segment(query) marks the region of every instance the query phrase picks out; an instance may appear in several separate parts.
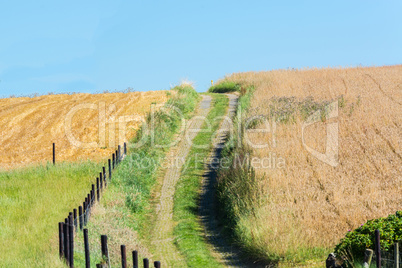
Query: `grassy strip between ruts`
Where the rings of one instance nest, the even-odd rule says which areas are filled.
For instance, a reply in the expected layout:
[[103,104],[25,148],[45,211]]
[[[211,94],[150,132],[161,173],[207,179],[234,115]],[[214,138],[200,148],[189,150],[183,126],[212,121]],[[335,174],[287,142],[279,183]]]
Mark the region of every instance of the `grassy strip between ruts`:
[[[174,234],[176,238],[175,243],[185,257],[186,262],[188,267],[219,267],[220,265],[212,256],[207,246],[203,233],[202,227],[198,217],[199,195],[201,187],[203,174],[205,171],[205,162],[212,148],[212,141],[225,113],[228,106],[228,99],[225,95],[211,94],[213,98],[212,103],[212,108],[207,116],[207,121],[203,126],[202,129],[193,140],[193,145],[186,160],[186,163],[182,170],[180,179],[177,185],[174,200],[174,220],[178,222],[174,230]],[[208,128],[207,122],[212,123]]]
[[[149,228],[149,214],[152,213],[151,194],[153,188],[156,184],[159,168],[174,139],[175,135],[179,132],[183,118],[188,119],[195,109],[200,97],[196,91],[190,86],[185,85],[174,87],[177,93],[165,104],[164,108],[149,115],[146,122],[139,131],[136,138],[129,143],[129,153],[116,170],[109,185],[102,198],[101,203],[97,204],[88,226],[91,252],[91,266],[101,262],[99,239],[101,234],[108,234],[109,253],[112,266],[117,266],[120,262],[120,245],[125,244],[127,249],[127,256],[130,256],[129,252],[135,250],[139,251],[140,258],[150,257],[146,249],[142,250],[138,240],[139,236],[146,236]],[[85,260],[82,235],[80,232],[76,248],[75,260],[78,265],[82,265]]]

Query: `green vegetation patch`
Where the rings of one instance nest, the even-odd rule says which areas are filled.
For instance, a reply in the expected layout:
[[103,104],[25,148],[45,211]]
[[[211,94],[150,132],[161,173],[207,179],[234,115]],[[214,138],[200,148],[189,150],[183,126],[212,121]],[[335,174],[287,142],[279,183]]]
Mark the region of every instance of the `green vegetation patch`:
[[[335,99],[330,100],[318,101],[311,96],[302,99],[298,99],[295,97],[272,97],[269,102],[268,114],[263,116],[261,120],[265,117],[268,119],[273,119],[279,123],[295,123],[297,117],[301,118],[304,121],[308,119],[313,114],[318,111],[320,112],[320,120],[324,122],[326,120],[326,116],[331,112],[329,103],[330,104],[333,102],[338,101],[338,107],[349,116],[351,116],[355,108],[360,105],[360,96],[358,96],[356,101],[348,103],[347,102],[342,94],[341,96]],[[258,119],[253,122],[258,123]]]
[[208,92],[215,93],[219,93],[236,92],[240,92],[241,90],[241,86],[238,84],[234,82],[228,81],[224,80],[226,81],[221,82],[216,85],[210,87],[208,91]]
[[363,224],[358,228],[352,231],[349,231],[335,248],[335,253],[339,256],[347,257],[346,258],[349,262],[350,267],[355,262],[361,263],[364,258],[364,253],[366,249],[374,249],[375,237],[375,231],[377,228],[380,232],[381,244],[381,250],[389,252],[393,254],[394,247],[394,243],[402,241],[402,211],[399,211],[394,214],[392,214],[387,217],[370,220]]
[[[199,99],[198,93],[191,86],[180,86],[173,89],[178,91],[176,96],[170,99],[163,108],[148,116],[147,123],[142,126],[137,135],[136,139],[130,142],[130,153],[122,164],[120,165],[113,178],[113,183],[119,186],[126,196],[126,205],[130,208],[133,213],[138,213],[143,211],[149,204],[151,190],[155,183],[157,177],[156,172],[159,168],[167,151],[170,149],[174,136],[180,129],[183,118],[189,119],[190,115],[195,109]],[[141,140],[145,140],[145,143],[141,144]],[[135,148],[136,144],[141,146]]]
[[[120,265],[120,245],[125,243],[128,253],[136,248],[138,235],[143,237],[149,234],[148,230],[152,228],[149,217],[152,213],[152,191],[156,185],[159,169],[177,134],[182,126],[182,119],[191,117],[200,99],[199,94],[190,86],[178,86],[172,89],[177,92],[160,110],[150,113],[134,139],[128,143],[128,154],[113,173],[111,181],[102,197],[101,204],[95,206],[96,213],[91,217],[88,227],[90,237],[91,259],[91,265],[95,266],[102,258],[100,254],[100,235],[108,235],[110,260],[113,267]],[[82,233],[76,245],[77,251],[74,257],[77,266],[84,265],[85,258],[83,247]],[[140,249],[139,258],[148,258],[151,256],[143,256]]]
[[13,170],[5,172],[0,172],[0,240],[0,259],[1,267],[64,267],[58,256],[58,222],[63,221],[72,208],[79,206],[90,189],[92,184],[102,165],[98,163],[88,161],[80,163],[60,163],[54,166],[50,164]]
[[[240,123],[242,127],[233,129],[235,132],[226,143],[222,153],[222,157],[228,159],[229,164],[229,168],[221,169],[218,172],[217,196],[220,210],[220,215],[222,215],[228,231],[235,230],[238,222],[242,215],[246,215],[253,212],[254,208],[250,200],[251,197],[258,188],[256,177],[254,171],[249,163],[245,162],[246,157],[250,152],[250,150],[242,140],[238,141],[238,137],[242,137],[242,133],[238,133],[238,131],[244,131],[244,126],[243,122],[239,122],[240,118],[236,116],[234,121],[234,125],[238,125]],[[246,94],[242,95],[239,99],[237,110],[237,115],[246,113],[248,109],[254,89],[254,87],[249,87]],[[245,165],[234,165],[235,157],[237,154],[237,160]],[[234,240],[236,240],[237,233],[230,233],[233,237]]]

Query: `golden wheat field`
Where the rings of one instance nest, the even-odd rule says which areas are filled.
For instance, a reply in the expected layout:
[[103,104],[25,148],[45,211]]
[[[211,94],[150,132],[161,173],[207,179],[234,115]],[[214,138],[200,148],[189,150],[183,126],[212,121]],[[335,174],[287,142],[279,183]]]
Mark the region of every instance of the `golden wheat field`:
[[8,169],[41,162],[52,161],[52,142],[56,143],[56,161],[74,161],[86,159],[100,160],[112,154],[118,145],[133,137],[142,120],[153,104],[157,106],[166,102],[170,94],[166,91],[150,91],[148,92],[112,93],[98,94],[74,94],[46,95],[32,98],[26,97],[0,99],[0,169]]
[[[252,234],[253,240],[259,249],[284,255],[304,249],[317,247],[332,248],[350,229],[354,229],[370,219],[386,216],[402,208],[402,65],[378,67],[334,68],[296,70],[278,70],[266,72],[250,72],[233,74],[225,79],[247,85],[254,85],[256,89],[247,116],[262,115],[269,120],[270,131],[266,133],[248,133],[249,141],[253,148],[252,155],[261,159],[270,158],[270,163],[266,161],[264,166],[258,164],[255,171],[260,178],[260,191],[265,198],[260,204],[256,213],[242,220],[242,227]],[[322,107],[330,103],[336,103],[334,110],[337,114],[332,118],[327,118],[328,113],[323,115],[318,122],[304,127],[304,145],[302,137],[303,124],[316,107]],[[324,155],[328,147],[332,148],[334,156],[332,165],[318,159],[306,149],[308,148]],[[254,146],[268,144],[264,149]],[[335,130],[327,140],[331,128]],[[266,126],[260,122],[259,128]]]

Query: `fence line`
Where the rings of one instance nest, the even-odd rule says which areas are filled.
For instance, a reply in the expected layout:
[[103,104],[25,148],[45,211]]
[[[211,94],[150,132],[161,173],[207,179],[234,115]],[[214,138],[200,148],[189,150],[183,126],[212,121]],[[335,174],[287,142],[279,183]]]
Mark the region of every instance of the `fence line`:
[[[401,241],[395,242],[394,245],[393,249],[389,251],[381,251],[381,243],[380,232],[377,228],[377,230],[375,230],[375,254],[374,258],[376,265],[377,268],[400,268],[400,264],[402,263],[402,259],[399,251],[400,247]],[[364,267],[369,267],[368,265]]]
[[[382,268],[401,268],[400,264],[402,263],[402,257],[399,251],[400,249],[400,245],[402,241],[395,242],[392,250],[388,251],[381,251],[381,241],[380,232],[377,228],[374,233],[375,240],[374,243],[374,247],[375,247],[374,251],[371,249],[366,249],[365,253],[364,262],[362,267],[367,268],[371,267]],[[331,253],[326,262],[326,267],[329,268],[343,267],[344,266],[339,266],[336,262],[335,258],[330,258]]]
[[[84,228],[87,224],[91,215],[92,209],[96,201],[99,202],[102,192],[106,189],[107,185],[112,179],[112,172],[121,162],[127,156],[127,144],[124,143],[123,153],[120,145],[118,145],[117,149],[108,160],[108,174],[104,165],[102,170],[96,178],[95,183],[91,185],[91,189],[85,199],[79,207],[73,209],[73,212],[70,211],[64,222],[58,222],[59,234],[59,255],[62,260],[64,260],[69,267],[74,267],[74,237],[78,230],[78,228],[83,231],[86,263],[86,267],[90,267],[90,258],[88,234],[88,229]],[[101,235],[102,255],[107,262],[106,264],[104,263],[97,264],[97,267],[110,267],[110,262],[107,245],[107,235]],[[126,249],[124,245],[121,245],[121,249],[122,267],[127,267]],[[138,252],[133,250],[132,254],[134,267],[138,267]],[[144,267],[149,267],[149,262],[147,258],[143,260]],[[55,165],[55,145],[53,142],[53,162]],[[160,268],[160,262],[155,262],[153,266]]]

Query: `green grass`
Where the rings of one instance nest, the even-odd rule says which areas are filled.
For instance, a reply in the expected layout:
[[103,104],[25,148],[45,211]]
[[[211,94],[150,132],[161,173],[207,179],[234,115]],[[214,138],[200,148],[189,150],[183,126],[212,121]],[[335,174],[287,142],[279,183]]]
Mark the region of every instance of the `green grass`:
[[[152,228],[150,217],[153,213],[152,198],[152,191],[157,185],[157,177],[160,166],[174,139],[181,127],[181,116],[187,119],[192,115],[200,99],[199,94],[190,86],[180,86],[173,89],[178,93],[165,104],[167,108],[173,106],[180,110],[182,115],[178,115],[173,109],[163,109],[155,113],[154,117],[148,116],[146,125],[142,126],[136,138],[129,143],[129,151],[127,156],[117,168],[107,189],[102,197],[101,204],[97,204],[95,210],[97,210],[91,218],[88,227],[90,236],[91,262],[93,266],[101,260],[99,240],[102,233],[108,235],[111,262],[113,267],[119,265],[120,259],[119,255],[120,245],[124,243],[127,247],[127,257],[135,249],[137,236],[144,237],[149,235],[148,229]],[[85,259],[82,242],[82,233],[77,241],[77,251],[74,257],[77,265],[83,265]],[[137,148],[133,148],[133,144],[137,143],[143,137],[146,142]],[[153,125],[152,131],[148,133],[149,127]],[[151,257],[140,255],[140,258]],[[158,147],[154,145],[164,145],[164,147]]]
[[[257,187],[254,174],[249,168],[248,165],[233,165],[229,168],[221,169],[217,172],[219,178],[217,186],[217,197],[219,202],[220,214],[223,215],[223,219],[226,223],[227,230],[234,230],[241,214],[247,214],[253,206],[247,203],[249,199],[247,195],[252,194],[254,188]],[[250,152],[248,147],[242,140],[238,141],[239,137],[243,137],[244,126],[244,122],[238,122],[243,118],[239,118],[239,115],[244,116],[249,108],[253,92],[254,92],[254,87],[249,87],[244,95],[240,96],[234,121],[234,126],[241,125],[240,129],[236,127],[232,136],[227,141],[222,151],[222,157],[226,158],[232,163],[234,160],[234,154],[245,155]]]
[[[253,92],[255,87],[249,87],[239,99],[235,118],[234,119],[234,125],[242,125],[239,129],[235,128],[232,137],[226,143],[222,153],[222,157],[227,158],[230,164],[228,168],[218,170],[217,196],[219,212],[221,218],[221,222],[224,222],[224,230],[227,236],[231,238],[232,242],[238,245],[242,250],[246,258],[257,260],[262,260],[272,264],[276,264],[277,260],[267,259],[266,252],[262,251],[253,244],[254,239],[249,232],[244,231],[240,222],[250,214],[258,204],[254,204],[250,202],[258,189],[257,179],[254,170],[248,164],[244,165],[234,165],[234,156],[244,156],[251,152],[242,138],[244,129],[244,122],[238,122],[241,120],[240,115],[244,116],[249,108]],[[239,137],[242,140],[238,141]]]
[[[213,98],[212,103],[212,108],[207,117],[208,122],[212,122],[211,131],[205,132],[200,132],[193,140],[193,145],[209,145],[205,148],[197,148],[197,146],[193,146],[190,151],[186,164],[182,171],[180,179],[177,185],[174,200],[174,220],[178,222],[174,230],[175,237],[177,237],[175,243],[184,256],[189,267],[219,267],[220,265],[211,255],[203,235],[203,230],[198,218],[199,194],[201,187],[202,176],[205,170],[204,164],[201,160],[207,158],[211,150],[211,142],[213,137],[221,122],[220,116],[224,116],[228,105],[228,99],[225,95],[212,94]],[[205,123],[202,128],[207,130],[207,126]]]
[[241,86],[238,84],[233,82],[227,81],[223,81],[215,85],[210,87],[208,91],[208,92],[215,93],[220,93],[233,92],[237,91],[240,92],[241,90]]
[[[126,194],[126,205],[130,208],[133,213],[143,213],[149,205],[151,191],[156,181],[156,174],[162,162],[164,157],[170,148],[170,144],[174,141],[174,136],[180,129],[182,116],[187,120],[195,109],[199,99],[199,96],[192,87],[177,87],[178,95],[168,101],[165,107],[174,107],[181,111],[182,115],[179,115],[174,109],[163,110],[156,112],[154,118],[148,116],[148,129],[153,123],[152,129],[145,144],[138,148],[133,148],[130,155],[126,159],[124,164],[120,165],[114,177],[113,183],[119,186],[121,191]],[[142,134],[147,133],[144,126],[139,132],[137,140],[130,144],[130,147],[139,140]]]
[[0,251],[0,267],[64,267],[58,257],[58,222],[62,221],[74,207],[78,207],[88,192],[101,165],[90,161],[79,163],[61,163],[54,166],[50,164],[42,166],[30,167],[0,173]]

